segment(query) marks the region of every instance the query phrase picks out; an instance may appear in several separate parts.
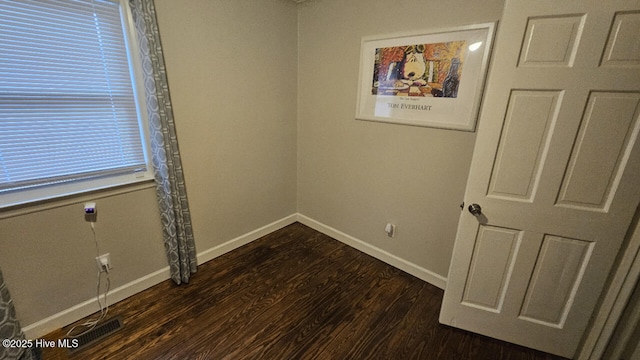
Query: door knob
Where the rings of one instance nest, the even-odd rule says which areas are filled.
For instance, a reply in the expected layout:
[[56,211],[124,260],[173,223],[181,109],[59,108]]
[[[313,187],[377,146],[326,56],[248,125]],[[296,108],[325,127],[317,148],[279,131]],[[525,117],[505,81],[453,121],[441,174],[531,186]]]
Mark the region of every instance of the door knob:
[[481,207],[479,204],[474,203],[470,205],[469,205],[468,209],[471,214],[477,217],[481,215],[482,214]]

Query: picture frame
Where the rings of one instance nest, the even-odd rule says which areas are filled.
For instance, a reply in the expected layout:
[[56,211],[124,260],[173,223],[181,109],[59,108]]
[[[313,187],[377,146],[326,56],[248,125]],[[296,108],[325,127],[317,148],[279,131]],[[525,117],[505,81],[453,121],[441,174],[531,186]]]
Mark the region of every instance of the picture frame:
[[355,119],[419,126],[468,131],[474,131],[479,110],[496,23],[485,23],[446,29],[388,35],[362,37],[356,117]]

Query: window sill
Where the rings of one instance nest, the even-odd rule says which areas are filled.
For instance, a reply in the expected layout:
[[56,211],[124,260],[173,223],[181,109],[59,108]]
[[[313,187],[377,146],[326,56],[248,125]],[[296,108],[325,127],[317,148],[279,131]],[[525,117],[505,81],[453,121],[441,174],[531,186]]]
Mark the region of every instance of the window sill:
[[24,204],[16,205],[0,209],[0,220],[48,210],[76,204],[82,204],[86,202],[94,202],[99,199],[140,191],[155,187],[155,180],[147,180],[145,181],[113,187],[105,189],[94,190],[68,196],[36,201]]

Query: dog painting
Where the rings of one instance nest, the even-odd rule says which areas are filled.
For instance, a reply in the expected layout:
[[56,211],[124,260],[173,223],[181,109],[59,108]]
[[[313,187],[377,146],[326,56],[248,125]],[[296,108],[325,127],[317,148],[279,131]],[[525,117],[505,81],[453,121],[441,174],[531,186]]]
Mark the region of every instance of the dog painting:
[[[463,69],[463,61],[465,57],[466,41],[452,41],[439,43],[410,45],[393,47],[376,48],[371,93],[375,95],[400,96],[445,97],[456,97],[458,84],[461,80]],[[446,93],[443,89],[447,89]]]

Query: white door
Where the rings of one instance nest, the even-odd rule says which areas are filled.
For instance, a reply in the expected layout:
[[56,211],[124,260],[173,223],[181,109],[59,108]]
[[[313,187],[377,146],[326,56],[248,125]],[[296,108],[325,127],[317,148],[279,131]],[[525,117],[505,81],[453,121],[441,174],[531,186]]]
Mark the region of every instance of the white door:
[[[637,140],[640,123],[640,0],[534,0],[507,0],[499,28],[479,122],[478,135],[465,196],[465,208],[460,221],[440,317],[442,323],[571,358],[578,346],[640,199],[640,145]],[[475,217],[467,209],[472,203],[481,206],[481,214]]]

